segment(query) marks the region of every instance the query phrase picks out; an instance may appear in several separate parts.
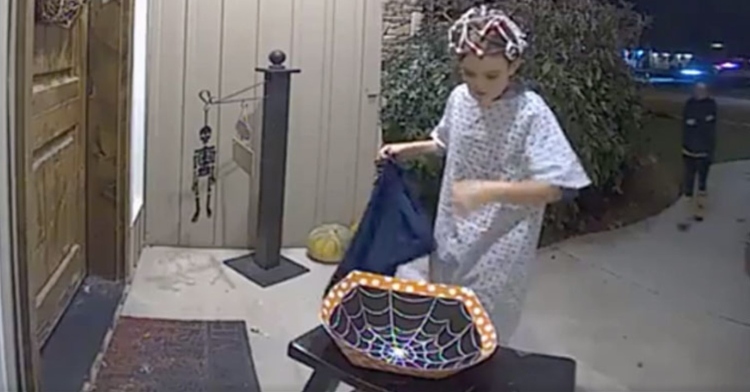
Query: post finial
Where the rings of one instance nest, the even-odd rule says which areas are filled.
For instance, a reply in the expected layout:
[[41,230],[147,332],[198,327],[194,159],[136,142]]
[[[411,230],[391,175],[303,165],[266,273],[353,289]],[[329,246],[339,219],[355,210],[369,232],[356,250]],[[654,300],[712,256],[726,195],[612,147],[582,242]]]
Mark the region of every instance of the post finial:
[[283,67],[283,64],[286,60],[286,55],[283,51],[279,50],[273,50],[269,55],[269,60],[274,68],[281,67]]

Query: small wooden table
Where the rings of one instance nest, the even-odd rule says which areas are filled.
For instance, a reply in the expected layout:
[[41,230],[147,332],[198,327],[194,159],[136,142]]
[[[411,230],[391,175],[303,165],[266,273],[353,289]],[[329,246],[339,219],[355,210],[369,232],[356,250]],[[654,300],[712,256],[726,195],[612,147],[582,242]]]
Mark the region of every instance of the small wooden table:
[[575,392],[575,383],[576,363],[573,359],[538,354],[522,353],[508,348],[499,348],[493,356],[481,364],[458,374],[442,380],[429,380],[391,374],[358,368],[350,364],[323,328],[318,327],[293,340],[288,346],[288,356],[295,360],[312,368],[314,372],[304,387],[303,392],[333,392],[342,382],[364,392],[538,392],[546,391],[555,392]]

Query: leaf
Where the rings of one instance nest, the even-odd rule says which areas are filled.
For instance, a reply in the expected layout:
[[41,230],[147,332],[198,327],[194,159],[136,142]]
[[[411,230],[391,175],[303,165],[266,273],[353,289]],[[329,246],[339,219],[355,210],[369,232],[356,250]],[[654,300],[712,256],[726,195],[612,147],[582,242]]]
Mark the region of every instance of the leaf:
[[547,62],[543,63],[541,74],[543,76],[549,74],[551,69],[552,64],[550,62]]

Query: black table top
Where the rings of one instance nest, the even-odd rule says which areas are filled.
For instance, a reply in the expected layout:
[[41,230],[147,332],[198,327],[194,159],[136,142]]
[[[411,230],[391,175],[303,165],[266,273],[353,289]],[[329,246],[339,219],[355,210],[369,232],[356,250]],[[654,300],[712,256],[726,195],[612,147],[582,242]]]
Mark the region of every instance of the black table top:
[[291,341],[288,347],[289,357],[316,370],[328,373],[333,377],[360,390],[371,392],[435,392],[439,391],[462,392],[539,392],[543,391],[566,392],[574,392],[576,364],[572,359],[539,354],[523,353],[508,348],[498,348],[494,355],[479,365],[453,376],[439,380],[422,379],[368,370],[351,365],[343,355],[323,327],[318,327]]

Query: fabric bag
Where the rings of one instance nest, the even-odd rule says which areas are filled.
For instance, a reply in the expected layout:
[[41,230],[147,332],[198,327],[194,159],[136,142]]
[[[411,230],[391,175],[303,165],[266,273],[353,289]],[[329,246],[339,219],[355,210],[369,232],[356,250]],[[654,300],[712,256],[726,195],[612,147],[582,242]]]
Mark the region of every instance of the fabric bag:
[[355,234],[343,258],[325,290],[326,294],[329,289],[353,270],[373,273],[385,276],[394,276],[398,267],[419,258],[430,254],[434,249],[434,243],[431,220],[420,204],[415,194],[408,188],[404,169],[393,160],[387,160],[379,165],[379,173],[366,210]]

